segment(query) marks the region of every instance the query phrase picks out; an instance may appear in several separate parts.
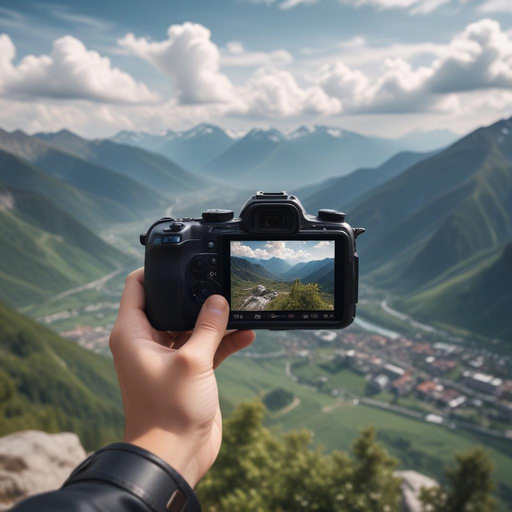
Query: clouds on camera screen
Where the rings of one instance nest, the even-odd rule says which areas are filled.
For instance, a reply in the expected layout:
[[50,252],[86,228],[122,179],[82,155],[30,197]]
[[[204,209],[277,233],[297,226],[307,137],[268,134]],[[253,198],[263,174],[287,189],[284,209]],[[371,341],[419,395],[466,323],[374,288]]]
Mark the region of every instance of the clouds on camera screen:
[[334,258],[334,242],[326,241],[268,241],[264,242],[254,241],[231,241],[231,256],[261,259],[269,259],[275,257],[295,263],[298,261],[306,261],[323,259],[327,257]]

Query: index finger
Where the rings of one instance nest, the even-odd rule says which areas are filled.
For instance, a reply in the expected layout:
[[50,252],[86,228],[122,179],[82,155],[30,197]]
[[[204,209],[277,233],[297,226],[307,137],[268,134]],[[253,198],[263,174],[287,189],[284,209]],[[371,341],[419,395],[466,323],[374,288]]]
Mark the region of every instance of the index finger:
[[138,310],[144,312],[145,306],[144,277],[144,268],[142,267],[132,272],[127,276],[119,307],[119,315],[123,315]]

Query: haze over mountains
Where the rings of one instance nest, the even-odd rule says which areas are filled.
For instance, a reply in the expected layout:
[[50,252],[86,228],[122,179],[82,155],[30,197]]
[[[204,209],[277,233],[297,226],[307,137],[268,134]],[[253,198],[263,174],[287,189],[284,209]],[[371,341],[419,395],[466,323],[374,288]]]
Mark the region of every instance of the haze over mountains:
[[[203,198],[196,204],[206,207],[222,207],[226,190],[257,188],[288,189],[296,193],[310,213],[325,207],[347,210],[349,223],[366,227],[368,233],[358,241],[363,280],[390,292],[402,309],[430,321],[459,324],[488,335],[510,336],[508,325],[469,319],[464,313],[461,297],[482,286],[485,276],[494,276],[507,265],[511,253],[505,249],[512,240],[512,122],[505,120],[469,134],[452,145],[429,152],[401,151],[401,141],[365,137],[348,131],[319,126],[284,133],[277,130],[251,130],[243,138],[211,125],[200,125],[190,130],[152,135],[123,132],[111,140],[88,141],[66,130],[30,136],[20,131],[10,133],[0,130],[0,160],[1,210],[4,244],[1,280],[13,292],[0,296],[15,306],[25,305],[111,272],[126,262],[126,256],[100,238],[104,227],[160,217],[172,203],[187,194]],[[305,279],[310,272],[299,273],[301,263],[290,269],[288,262],[274,258],[254,262],[268,279],[285,275]],[[496,285],[495,300],[509,307],[510,297]],[[344,165],[352,160],[355,171],[345,175]],[[234,193],[240,208],[247,193]],[[322,180],[331,170],[337,177]],[[376,165],[360,163],[365,157]],[[23,232],[16,244],[14,233]],[[436,134],[422,135],[436,141]],[[494,309],[490,308],[486,316],[491,319]]]
[[326,126],[300,127],[293,131],[283,132],[276,129],[253,129],[240,138],[216,126],[204,124],[182,132],[167,131],[158,136],[133,132],[122,132],[114,137],[113,141],[145,148],[161,153],[186,168],[214,177],[257,188],[267,183],[273,183],[275,187],[290,188],[291,183],[314,183],[325,177],[345,174],[359,167],[377,165],[401,150],[429,151],[455,140],[456,136],[448,132],[413,133],[399,139],[388,139],[364,136],[351,131]]

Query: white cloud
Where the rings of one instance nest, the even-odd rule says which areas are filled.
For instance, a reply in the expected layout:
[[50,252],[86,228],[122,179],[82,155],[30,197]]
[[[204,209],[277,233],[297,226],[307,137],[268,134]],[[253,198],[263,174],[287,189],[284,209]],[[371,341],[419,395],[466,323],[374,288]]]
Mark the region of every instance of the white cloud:
[[287,51],[282,49],[270,52],[247,51],[241,43],[237,41],[232,41],[226,44],[226,48],[221,53],[221,66],[230,67],[259,67],[263,66],[280,67],[290,64],[293,60],[292,55]]
[[354,70],[339,62],[322,68],[314,80],[329,96],[337,98],[341,103],[344,112],[353,113],[399,113],[453,109],[459,105],[459,98],[454,94],[486,89],[510,89],[512,85],[512,38],[502,30],[498,22],[488,19],[484,19],[469,25],[446,46],[436,48],[437,56],[429,66],[413,68],[411,64],[402,58],[385,59],[380,68],[380,73],[376,80],[369,80],[361,71]]
[[509,35],[502,31],[499,23],[490,19],[484,19],[467,26],[463,33],[455,37],[444,54],[432,64],[433,73],[428,85],[429,89],[436,93],[448,93],[490,88],[512,88],[512,40]]
[[109,59],[94,51],[88,50],[82,42],[71,36],[66,36],[54,41],[51,55],[34,56],[30,55],[24,57],[18,65],[13,64],[16,53],[15,46],[8,35],[2,34],[0,38],[0,91],[5,95],[23,97],[63,99],[80,99],[100,102],[123,103],[149,103],[158,101],[158,95],[150,91],[143,83],[135,81],[132,76],[112,66]]
[[487,0],[476,9],[483,13],[512,13],[512,2],[509,0]]
[[279,4],[279,8],[283,10],[287,10],[291,9],[300,5],[312,5],[316,4],[320,0],[284,0],[283,2]]
[[286,246],[287,242],[285,241],[270,241],[265,244],[264,249],[258,248],[254,249],[240,242],[231,242],[231,253],[233,256],[254,258],[261,259],[268,259],[275,257],[286,260],[309,259],[314,259],[310,253],[301,249],[297,250],[294,250]]
[[322,249],[329,246],[333,245],[333,242],[331,241],[321,241],[313,247],[316,249]]
[[168,39],[160,42],[153,42],[143,37],[138,39],[131,33],[118,40],[119,45],[142,59],[146,60],[163,73],[171,77],[174,82],[177,95],[181,103],[188,104],[218,102],[227,102],[233,100],[233,88],[229,79],[219,71],[220,65],[220,53],[218,48],[211,40],[211,31],[199,24],[187,22],[181,25],[171,25],[168,30]]
[[339,0],[341,4],[353,6],[357,8],[366,5],[374,6],[380,9],[391,9],[396,8],[407,9],[412,14],[427,14],[435,10],[442,5],[450,2],[452,0]]
[[260,69],[249,79],[241,91],[241,95],[244,99],[244,105],[242,113],[250,113],[254,115],[281,116],[294,116],[305,113],[314,114],[323,114],[327,115],[341,112],[341,105],[338,99],[330,97],[322,88],[316,85],[304,88],[299,85],[293,75],[289,71],[268,70]]
[[316,81],[319,85],[329,96],[337,98],[341,100],[358,98],[362,96],[369,86],[369,80],[364,73],[358,70],[352,70],[341,62],[337,62],[324,66],[319,70]]
[[[134,54],[148,61],[161,71],[172,77],[175,84],[177,98],[183,104],[196,104],[207,103],[223,105],[224,114],[278,117],[295,116],[306,113],[329,114],[340,112],[340,102],[335,98],[331,98],[317,85],[301,87],[290,72],[269,67],[261,67],[242,85],[234,86],[226,75],[222,74],[220,70],[221,59],[219,49],[211,40],[211,33],[207,28],[197,24],[172,25],[168,31],[169,39],[162,42],[150,42],[144,38],[136,39],[132,33],[119,40],[120,45]],[[272,64],[272,60],[288,60],[292,57],[284,51],[273,52],[269,54],[252,52],[247,54],[241,43],[233,42],[226,47],[230,55],[231,63],[239,64],[248,54],[254,63]]]
[[[282,10],[287,10],[291,9],[300,5],[312,5],[317,4],[320,0],[284,0],[278,3],[278,7]],[[263,4],[269,6],[277,3],[277,0],[245,0],[254,4]]]

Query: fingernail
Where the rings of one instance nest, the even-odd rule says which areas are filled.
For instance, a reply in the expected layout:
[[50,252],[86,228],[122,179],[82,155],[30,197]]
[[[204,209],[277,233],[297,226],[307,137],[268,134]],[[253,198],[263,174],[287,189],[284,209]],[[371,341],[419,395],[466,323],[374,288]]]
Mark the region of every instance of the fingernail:
[[207,301],[207,310],[216,314],[220,315],[224,313],[226,309],[227,302],[222,296],[218,295],[214,295],[209,297]]

